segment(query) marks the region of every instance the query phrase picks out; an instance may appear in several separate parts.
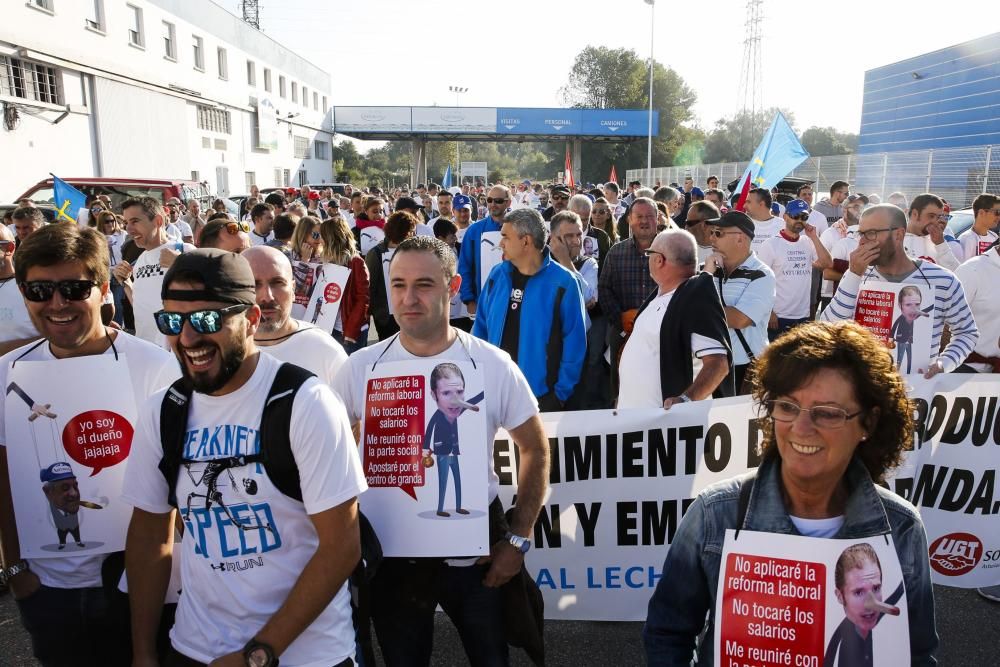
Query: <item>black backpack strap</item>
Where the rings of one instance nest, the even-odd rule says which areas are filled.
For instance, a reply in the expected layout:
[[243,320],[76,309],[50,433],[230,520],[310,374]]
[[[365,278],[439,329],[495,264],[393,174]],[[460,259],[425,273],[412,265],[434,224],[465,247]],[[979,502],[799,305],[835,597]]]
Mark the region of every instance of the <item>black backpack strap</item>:
[[299,472],[291,450],[290,433],[291,413],[295,395],[302,384],[315,375],[309,371],[290,363],[283,363],[279,368],[263,405],[260,427],[260,457],[269,478],[283,494],[301,502],[302,498]]
[[[748,358],[748,363],[755,361],[755,356],[745,338],[742,329],[736,328],[732,328],[741,344]],[[763,272],[754,270],[738,269],[729,277],[731,278],[739,272],[743,272],[743,277],[748,277],[752,281],[765,275]],[[723,308],[727,307],[723,292],[723,282],[722,271],[717,273],[719,283],[719,287],[718,291]],[[739,391],[739,386],[735,389]]]
[[182,459],[190,401],[194,388],[188,380],[182,378],[175,381],[168,389],[161,404],[160,415],[160,439],[162,450],[162,457],[158,466],[168,485],[168,503],[177,508],[176,489],[177,480]]
[[750,498],[753,490],[755,478],[755,473],[742,481],[740,484],[738,504],[738,511],[735,536],[734,539],[738,539],[739,532],[743,529],[749,505]]

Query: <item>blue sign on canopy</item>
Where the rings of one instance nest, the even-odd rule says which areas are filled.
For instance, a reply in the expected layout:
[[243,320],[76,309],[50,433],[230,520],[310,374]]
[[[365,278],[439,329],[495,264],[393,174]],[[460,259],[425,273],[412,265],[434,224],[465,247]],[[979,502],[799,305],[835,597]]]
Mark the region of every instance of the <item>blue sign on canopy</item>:
[[[525,108],[499,108],[497,115],[497,134],[537,135],[608,136],[647,136],[647,111],[602,109],[547,109]],[[658,135],[658,112],[654,112],[653,134]]]

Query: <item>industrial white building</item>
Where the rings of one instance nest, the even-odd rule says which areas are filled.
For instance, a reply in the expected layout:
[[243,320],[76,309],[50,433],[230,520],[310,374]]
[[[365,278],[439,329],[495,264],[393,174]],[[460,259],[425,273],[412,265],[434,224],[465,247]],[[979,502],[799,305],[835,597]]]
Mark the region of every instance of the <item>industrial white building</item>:
[[0,0],[0,204],[9,201],[51,172],[63,177],[109,177],[190,179],[205,182],[210,191],[222,195],[246,193],[251,183],[266,187],[332,182],[331,75],[208,0]]

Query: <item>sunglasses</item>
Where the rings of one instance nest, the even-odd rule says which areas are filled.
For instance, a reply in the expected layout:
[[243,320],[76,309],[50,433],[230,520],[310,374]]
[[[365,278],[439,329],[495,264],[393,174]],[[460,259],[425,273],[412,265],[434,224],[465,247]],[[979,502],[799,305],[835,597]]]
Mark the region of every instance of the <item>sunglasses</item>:
[[229,314],[244,312],[251,307],[246,304],[240,304],[218,309],[207,309],[184,313],[161,310],[153,314],[158,328],[163,335],[176,336],[180,335],[185,321],[189,321],[194,331],[200,334],[213,334],[219,332],[222,328],[224,317]]
[[558,195],[552,195],[551,199],[556,200],[568,200],[569,197],[566,195],[562,195],[556,194]]
[[737,231],[725,232],[720,229],[712,229],[709,233],[712,237],[717,238],[721,238],[726,235],[739,234],[743,232]]
[[315,231],[311,232],[311,238],[315,240],[319,240],[321,237],[321,233],[318,231]]
[[500,204],[505,203],[509,200],[506,198],[487,198],[486,201],[489,204]]
[[238,222],[230,222],[226,224],[227,231],[231,234],[236,234],[241,231],[245,233],[249,233],[250,229],[249,224],[245,222],[240,221]]
[[807,222],[811,214],[807,213],[803,213],[796,216],[792,216],[793,219],[800,222]]
[[25,299],[34,302],[46,302],[51,300],[57,290],[68,301],[83,301],[90,297],[92,288],[100,284],[89,280],[65,280],[63,281],[24,281],[19,284]]
[[607,209],[599,209],[595,208],[594,210],[593,208],[592,214],[603,214],[601,215],[609,214],[609,210]]
[[15,249],[16,245],[14,241],[0,240],[0,252],[11,252]]

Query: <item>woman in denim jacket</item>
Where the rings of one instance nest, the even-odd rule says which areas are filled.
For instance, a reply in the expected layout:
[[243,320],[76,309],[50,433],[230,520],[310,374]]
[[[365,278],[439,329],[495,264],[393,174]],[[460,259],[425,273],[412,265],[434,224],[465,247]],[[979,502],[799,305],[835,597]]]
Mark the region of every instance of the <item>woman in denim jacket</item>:
[[[938,641],[925,531],[914,506],[877,484],[887,471],[897,466],[912,440],[913,424],[905,387],[886,348],[867,331],[853,322],[810,322],[793,329],[769,346],[757,360],[754,396],[765,409],[762,465],[753,473],[709,486],[691,505],[675,535],[663,567],[663,574],[651,599],[643,635],[649,665],[713,665],[715,602],[725,531],[739,524],[741,487],[752,484],[745,502],[744,530],[849,539],[891,534],[903,575],[908,608],[910,649],[913,665],[934,665]],[[695,644],[707,623],[708,627],[699,647]]]

